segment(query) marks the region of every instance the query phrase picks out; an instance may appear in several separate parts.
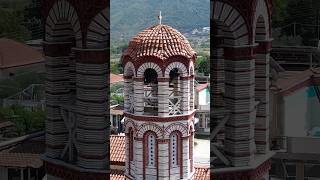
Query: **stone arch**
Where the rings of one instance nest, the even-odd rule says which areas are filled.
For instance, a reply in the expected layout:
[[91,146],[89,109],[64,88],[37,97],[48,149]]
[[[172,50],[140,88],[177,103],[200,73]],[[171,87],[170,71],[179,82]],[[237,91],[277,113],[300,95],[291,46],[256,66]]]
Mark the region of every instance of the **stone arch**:
[[188,136],[188,130],[186,126],[184,124],[180,123],[175,123],[171,124],[167,127],[165,128],[164,132],[164,136],[165,138],[169,138],[172,132],[177,131],[181,133],[182,137],[184,137]]
[[[136,73],[135,68],[132,62],[130,62],[130,61],[126,63],[124,67],[124,76],[135,76]],[[132,75],[131,73],[132,71]]]
[[110,26],[109,8],[106,8],[96,15],[95,17],[90,24],[88,29],[87,38],[87,44],[86,42],[87,48],[97,49],[95,48],[106,48],[108,47],[109,35],[110,31],[109,24]]
[[256,13],[254,18],[253,27],[253,38],[254,36],[253,41],[259,41],[268,40],[269,38],[270,33],[269,24],[269,15],[267,5],[265,1],[266,0],[257,0],[256,11],[255,11]]
[[150,68],[151,69],[155,70],[157,73],[158,77],[162,77],[162,71],[160,67],[158,67],[160,66],[156,64],[151,62],[147,62],[149,63],[145,63],[140,66],[137,71],[137,77],[143,77],[144,75],[145,70]]
[[135,121],[129,120],[131,119],[126,119],[125,122],[125,133],[129,133],[128,129],[129,131],[129,128],[131,128],[135,131],[134,132],[136,131],[136,126],[134,122]]
[[[79,18],[75,9],[70,3],[65,0],[59,0],[52,6],[46,19],[45,30],[45,37],[46,41],[51,42],[62,42],[66,41],[66,39],[70,38],[70,34],[74,34],[75,41],[76,45],[76,47],[82,47],[82,36]],[[59,29],[56,29],[58,25]],[[63,35],[65,36],[60,36]]]
[[157,138],[159,138],[163,136],[163,129],[161,127],[154,123],[145,123],[141,125],[140,126],[137,131],[137,137],[138,137],[142,138],[147,131],[149,131],[154,132],[157,136]]
[[185,65],[179,62],[174,62],[170,64],[166,67],[165,73],[165,77],[168,78],[169,78],[170,71],[176,68],[180,70],[182,72],[182,76],[185,77],[189,76],[187,75],[189,74],[187,69]]
[[223,30],[226,35],[231,33],[234,39],[234,44],[232,44],[236,46],[243,45],[248,45],[249,43],[249,36],[248,25],[244,18],[237,9],[225,2],[218,1],[214,1],[212,4],[212,9],[213,14],[211,14],[213,21],[216,21],[216,24],[221,24],[228,28],[223,28]]

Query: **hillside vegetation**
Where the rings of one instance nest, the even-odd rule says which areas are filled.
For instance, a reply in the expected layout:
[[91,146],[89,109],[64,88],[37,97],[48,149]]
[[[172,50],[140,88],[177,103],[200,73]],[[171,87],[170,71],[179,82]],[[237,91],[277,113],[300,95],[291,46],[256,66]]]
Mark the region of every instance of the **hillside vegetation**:
[[210,1],[208,0],[137,0],[129,0],[123,1],[115,0],[111,0],[111,13],[110,11],[111,19],[111,36],[112,40],[117,40],[121,38],[127,40],[139,32],[158,23],[157,15],[158,16],[160,11],[162,11],[163,21],[162,19],[163,24],[169,25],[183,33],[188,32],[195,28],[204,27],[210,26]]

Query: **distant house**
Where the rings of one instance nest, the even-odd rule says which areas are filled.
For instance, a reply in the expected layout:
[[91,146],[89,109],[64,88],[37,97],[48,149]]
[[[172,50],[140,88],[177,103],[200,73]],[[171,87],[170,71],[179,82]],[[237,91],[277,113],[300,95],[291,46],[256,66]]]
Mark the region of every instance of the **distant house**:
[[320,69],[311,69],[304,71],[287,71],[280,73],[278,79],[272,85],[270,93],[270,137],[272,144],[271,148],[277,152],[273,159],[273,164],[269,175],[275,178],[285,179],[290,178],[295,179],[319,179],[320,161],[320,123],[319,119],[320,115],[320,89]]
[[26,71],[31,70],[33,71],[44,72],[45,69],[44,64],[44,58],[41,52],[29,46],[19,42],[13,40],[2,38],[0,40],[0,79],[3,78],[14,75],[20,71]]
[[124,131],[123,124],[123,115],[124,107],[120,105],[110,106],[110,114],[111,128],[114,134],[118,134],[123,132]]
[[40,157],[44,153],[45,149],[44,132],[40,132],[28,135],[11,139],[7,141],[0,142],[0,180],[42,180],[45,174],[44,169],[43,162]]
[[196,118],[198,118],[199,121],[196,126],[198,128],[197,133],[200,134],[204,134],[209,135],[210,133],[210,100],[209,83],[204,83],[206,84],[199,84],[196,88],[195,100]]

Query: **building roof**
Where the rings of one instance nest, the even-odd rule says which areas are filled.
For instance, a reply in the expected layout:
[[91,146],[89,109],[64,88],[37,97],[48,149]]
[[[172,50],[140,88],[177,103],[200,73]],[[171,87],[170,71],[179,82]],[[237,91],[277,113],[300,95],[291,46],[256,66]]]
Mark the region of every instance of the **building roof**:
[[7,120],[2,120],[0,117],[0,129],[14,126],[16,125],[12,122]]
[[312,85],[312,79],[313,77],[315,81],[316,79],[317,84],[320,84],[320,68],[316,68],[318,69],[309,69],[302,72],[287,72],[283,74],[282,78],[278,79],[276,86],[274,89],[278,90],[278,92],[282,94],[287,95],[291,94],[300,89],[304,87],[306,87]]
[[210,179],[210,168],[208,167],[195,167],[195,180],[206,180]]
[[200,84],[196,87],[196,91],[199,92],[203,90],[209,86],[209,83],[204,83],[206,84]]
[[124,82],[123,76],[114,74],[111,73],[110,76],[110,84],[114,84]]
[[40,52],[36,50],[31,47],[19,42],[12,40],[4,38],[0,38],[0,69],[9,68],[20,66],[28,65],[38,63],[44,62],[44,58],[41,52]]
[[125,136],[121,135],[110,135],[110,158],[111,164],[121,164],[125,163]]
[[34,133],[36,134],[28,135],[10,140],[9,141],[0,143],[0,166],[5,167],[24,167],[39,168],[43,165],[43,161],[40,159],[40,155],[44,153],[45,149],[45,140],[43,134],[45,133]]
[[121,105],[115,105],[117,106],[110,107],[110,114],[113,115],[123,115],[124,109],[125,108]]
[[195,51],[191,48],[190,44],[186,38],[179,32],[175,29],[169,26],[160,24],[155,26],[148,28],[141,32],[131,40],[127,49],[124,53],[124,56],[130,56],[133,60],[137,60],[141,57],[148,56],[153,56],[158,58],[162,60],[165,60],[172,56],[179,55],[184,56],[190,59],[196,55]]
[[123,171],[117,170],[111,170],[110,177],[111,180],[125,180],[125,176]]

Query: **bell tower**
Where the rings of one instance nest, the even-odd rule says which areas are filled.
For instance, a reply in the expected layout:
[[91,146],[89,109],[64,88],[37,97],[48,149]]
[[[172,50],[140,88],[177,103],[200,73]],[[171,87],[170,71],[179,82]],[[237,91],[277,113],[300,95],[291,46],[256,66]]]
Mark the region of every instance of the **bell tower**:
[[196,58],[196,54],[185,37],[175,29],[166,25],[160,24],[147,29],[141,32],[130,41],[128,48],[123,55],[125,85],[124,89],[125,105],[126,155],[126,170],[125,174],[127,179],[193,179],[195,169],[193,165],[194,125],[194,62]]

